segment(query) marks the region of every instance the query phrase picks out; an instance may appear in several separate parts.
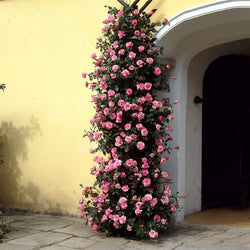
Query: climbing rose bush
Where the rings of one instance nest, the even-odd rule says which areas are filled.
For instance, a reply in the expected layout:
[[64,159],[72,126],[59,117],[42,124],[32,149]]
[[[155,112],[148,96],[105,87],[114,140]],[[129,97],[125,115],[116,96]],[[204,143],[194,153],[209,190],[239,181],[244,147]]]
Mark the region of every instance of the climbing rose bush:
[[85,134],[91,142],[95,142],[96,148],[90,150],[91,153],[102,152],[102,156],[94,156],[95,166],[91,168],[91,174],[95,176],[96,180],[93,186],[85,187],[81,185],[83,198],[79,202],[79,208],[82,218],[86,217],[88,225],[95,230],[104,231],[107,235],[124,236],[131,236],[139,238],[157,238],[160,231],[167,228],[171,215],[179,208],[177,196],[171,195],[169,173],[161,169],[161,165],[168,160],[170,151],[169,141],[173,138],[169,135],[173,129],[168,123],[174,119],[172,105],[168,105],[163,101],[155,99],[157,91],[166,89],[166,85],[156,83],[156,79],[161,75],[160,65],[156,63],[156,57],[162,53],[162,49],[155,45],[152,36],[157,26],[168,24],[167,18],[161,22],[151,22],[150,18],[156,10],[141,13],[135,8],[129,6],[121,10],[114,8],[108,7],[108,17],[103,22],[102,37],[97,38],[96,48],[100,50],[100,54],[93,53],[91,57],[95,67],[94,72],[88,74],[82,73],[83,79],[88,76],[89,80],[84,84],[96,93],[92,97],[96,113],[91,121],[92,129]]

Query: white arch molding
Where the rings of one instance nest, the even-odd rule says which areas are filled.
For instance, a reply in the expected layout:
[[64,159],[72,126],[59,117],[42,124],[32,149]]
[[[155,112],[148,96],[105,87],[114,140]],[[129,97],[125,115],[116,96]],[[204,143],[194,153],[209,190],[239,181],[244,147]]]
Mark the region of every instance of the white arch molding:
[[193,102],[194,96],[202,96],[202,85],[205,72],[210,63],[218,57],[231,54],[250,55],[250,1],[228,0],[221,0],[186,10],[182,12],[170,19],[170,26],[163,26],[155,35],[157,44],[164,47],[164,57],[176,60],[176,65],[172,73],[177,76],[177,81],[171,84],[171,91],[170,96],[173,100],[177,99],[181,102],[175,107],[174,134],[175,143],[179,145],[181,150],[176,154],[173,153],[169,164],[170,169],[174,183],[173,190],[187,195],[187,199],[182,202],[183,210],[177,215],[177,221],[182,221],[185,215],[193,213],[201,210],[201,161],[202,139],[202,105],[198,105]]

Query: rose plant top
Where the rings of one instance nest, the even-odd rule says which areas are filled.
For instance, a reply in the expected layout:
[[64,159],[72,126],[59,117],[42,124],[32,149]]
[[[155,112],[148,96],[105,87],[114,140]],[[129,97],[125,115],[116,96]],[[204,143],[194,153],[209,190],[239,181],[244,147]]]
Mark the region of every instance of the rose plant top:
[[81,212],[81,218],[86,217],[88,225],[95,230],[104,231],[107,235],[124,236],[130,236],[140,238],[157,238],[159,232],[167,228],[171,216],[179,207],[176,195],[171,195],[169,173],[161,170],[161,165],[168,160],[170,151],[169,143],[172,139],[169,133],[174,129],[168,124],[170,120],[174,119],[173,115],[172,106],[156,99],[156,91],[163,90],[167,87],[156,83],[156,79],[161,73],[160,65],[156,64],[156,57],[162,53],[162,49],[155,45],[152,36],[157,26],[168,24],[167,18],[162,23],[149,21],[155,10],[145,13],[139,13],[138,9],[127,6],[120,10],[108,6],[108,17],[103,22],[102,37],[97,38],[96,48],[100,50],[100,54],[93,53],[91,57],[95,66],[94,72],[89,74],[83,73],[83,78],[89,77],[90,82],[85,83],[86,87],[90,87],[95,93],[92,97],[96,112],[94,118],[90,121],[93,129],[85,134],[92,141],[96,141],[97,148],[91,149],[91,153],[102,152],[104,157],[98,156],[94,157],[95,166],[91,168],[91,174],[97,178],[92,187],[83,187],[83,197],[79,202],[78,208]]

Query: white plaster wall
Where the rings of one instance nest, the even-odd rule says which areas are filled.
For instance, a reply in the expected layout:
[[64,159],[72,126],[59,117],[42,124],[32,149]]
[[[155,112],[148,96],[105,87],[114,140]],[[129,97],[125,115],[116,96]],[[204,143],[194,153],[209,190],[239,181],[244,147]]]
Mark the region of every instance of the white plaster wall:
[[171,97],[180,101],[179,105],[175,109],[175,133],[176,143],[180,146],[180,150],[169,164],[174,182],[174,190],[178,190],[182,194],[186,194],[187,198],[182,203],[184,209],[177,215],[177,221],[182,221],[185,215],[193,213],[201,210],[201,160],[202,140],[201,136],[202,128],[202,105],[193,104],[193,100],[196,95],[202,96],[202,85],[205,72],[209,64],[218,57],[229,54],[249,54],[249,40],[242,40],[250,37],[250,1],[227,1],[225,0],[187,10],[169,20],[174,24],[169,27],[164,26],[156,36],[158,45],[164,46],[167,54],[163,56],[172,58],[176,60],[176,65],[174,72],[178,79],[171,89]]

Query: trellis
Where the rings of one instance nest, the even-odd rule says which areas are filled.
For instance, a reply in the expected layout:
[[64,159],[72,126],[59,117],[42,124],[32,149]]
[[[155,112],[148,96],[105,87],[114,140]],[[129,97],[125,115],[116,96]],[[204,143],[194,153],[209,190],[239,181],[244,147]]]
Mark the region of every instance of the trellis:
[[[153,0],[149,0],[140,8],[139,13],[142,13],[143,11]],[[126,7],[130,6],[122,0],[116,0],[125,7]],[[132,9],[133,8],[138,4],[140,0],[135,0],[131,5]]]

